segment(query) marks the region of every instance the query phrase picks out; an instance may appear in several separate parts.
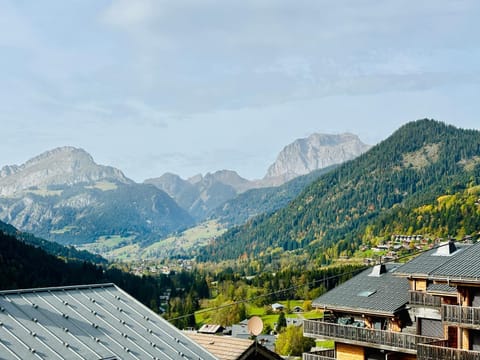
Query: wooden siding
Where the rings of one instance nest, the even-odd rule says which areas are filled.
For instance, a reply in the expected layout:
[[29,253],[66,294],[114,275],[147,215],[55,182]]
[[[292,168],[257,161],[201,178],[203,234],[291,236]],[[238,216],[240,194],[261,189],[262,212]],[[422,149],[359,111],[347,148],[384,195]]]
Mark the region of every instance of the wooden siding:
[[415,291],[426,291],[427,289],[427,281],[422,279],[420,280],[416,279],[418,280],[415,280]]
[[341,343],[337,343],[336,346],[336,359],[339,360],[364,360],[365,354],[365,349],[361,346],[357,346],[346,344]]

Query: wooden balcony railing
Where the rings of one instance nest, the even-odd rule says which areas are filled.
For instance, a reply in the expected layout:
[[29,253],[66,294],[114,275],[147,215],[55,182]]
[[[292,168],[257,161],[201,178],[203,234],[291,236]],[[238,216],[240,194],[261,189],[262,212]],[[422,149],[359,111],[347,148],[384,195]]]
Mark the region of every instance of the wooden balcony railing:
[[480,308],[476,307],[467,307],[455,305],[442,305],[442,319],[445,323],[461,325],[462,327],[475,328],[477,329],[480,328]]
[[409,302],[411,305],[422,306],[440,307],[441,305],[441,299],[440,297],[431,295],[424,292],[416,291],[410,291],[409,294]]
[[480,360],[480,352],[451,348],[444,346],[439,346],[439,344],[419,344],[417,352],[417,360],[437,360],[441,359],[456,360]]
[[403,352],[412,354],[416,354],[418,344],[423,343],[430,343],[440,339],[397,332],[363,328],[347,325],[341,325],[333,323],[327,323],[322,321],[308,320],[304,320],[304,336],[311,337],[323,337],[343,341],[347,340],[349,343],[378,348],[387,350]]
[[302,356],[302,360],[334,360],[335,358],[335,351],[332,349],[328,350],[310,353],[303,353]]

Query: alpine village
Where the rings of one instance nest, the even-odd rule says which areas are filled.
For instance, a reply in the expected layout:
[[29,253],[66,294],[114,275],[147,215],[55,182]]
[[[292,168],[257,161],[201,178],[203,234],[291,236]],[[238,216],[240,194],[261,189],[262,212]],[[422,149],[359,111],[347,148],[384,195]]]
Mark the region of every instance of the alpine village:
[[84,149],[70,147],[54,148],[20,165],[3,165],[0,174],[0,359],[222,359],[292,359],[315,360],[338,359],[448,359],[467,360],[480,359],[480,236],[480,131],[458,128],[435,120],[426,119],[409,122],[374,147],[364,144],[353,134],[315,134],[286,146],[261,180],[248,181],[229,169],[185,179],[170,173],[137,184],[116,168],[97,164]]

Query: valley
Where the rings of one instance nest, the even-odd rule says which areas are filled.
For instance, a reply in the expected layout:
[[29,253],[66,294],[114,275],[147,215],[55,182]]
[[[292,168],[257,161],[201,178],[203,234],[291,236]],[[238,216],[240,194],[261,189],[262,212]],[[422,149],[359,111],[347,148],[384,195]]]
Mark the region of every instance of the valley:
[[[132,292],[138,299],[179,328],[197,328],[212,323],[233,326],[252,316],[260,316],[264,322],[264,335],[278,331],[277,342],[282,344],[289,323],[302,323],[305,319],[323,317],[323,312],[311,308],[311,301],[376,263],[403,262],[452,238],[460,242],[475,242],[480,234],[480,131],[459,129],[433,120],[423,119],[406,124],[382,142],[351,159],[292,178],[275,176],[277,186],[259,186],[231,171],[221,171],[185,180],[171,174],[139,184],[128,179],[118,170],[96,164],[85,151],[67,147],[45,153],[21,166],[3,167],[0,183],[4,188],[0,197],[0,228],[6,248],[2,250],[9,261],[0,261],[0,269],[10,276],[3,288],[58,283],[113,281]],[[40,269],[37,274],[25,277],[19,268],[32,272],[32,266]],[[285,313],[272,310],[272,304],[285,307]],[[18,257],[16,248],[21,248],[26,256]],[[59,167],[49,173],[48,167],[58,163]],[[318,344],[331,347],[334,343],[326,341]],[[302,309],[300,314],[292,313],[295,306]],[[292,148],[310,148],[297,143]]]

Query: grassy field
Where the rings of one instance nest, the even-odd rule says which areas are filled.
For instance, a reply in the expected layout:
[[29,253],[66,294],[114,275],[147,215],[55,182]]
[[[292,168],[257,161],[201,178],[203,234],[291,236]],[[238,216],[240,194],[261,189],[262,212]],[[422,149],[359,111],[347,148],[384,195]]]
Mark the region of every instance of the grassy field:
[[76,228],[75,226],[67,226],[63,228],[55,230],[51,230],[50,233],[55,234],[63,234],[72,230]]
[[147,247],[141,251],[140,257],[143,259],[155,259],[170,255],[176,252],[180,249],[189,249],[193,247],[204,246],[213,238],[220,235],[226,231],[226,230],[219,225],[216,221],[209,221],[189,229],[177,236],[173,236],[159,241]]
[[[134,237],[123,237],[115,235],[99,237],[96,242],[82,245],[77,248],[96,253],[110,259],[118,259],[122,261],[150,260],[154,260],[166,258],[176,255],[182,255],[181,251],[206,245],[213,238],[227,231],[215,221],[210,221],[198,225],[183,232],[179,235],[160,240],[147,247],[142,248],[138,245],[133,245]],[[113,184],[106,182],[96,183],[94,187],[106,191],[112,189]],[[56,233],[61,233],[69,231],[69,227],[61,230],[56,230]]]
[[[279,313],[267,313],[266,307],[260,307],[250,304],[246,304],[246,309],[248,317],[259,316],[262,320],[264,324],[264,328],[268,326],[273,329],[274,329],[279,317]],[[311,310],[311,311],[299,313],[286,313],[285,318],[314,319],[321,318],[323,315],[323,311],[319,310]],[[211,316],[214,312],[214,310],[210,311],[201,311],[196,313],[195,316],[197,326],[201,326],[204,324],[211,323]],[[304,302],[303,300],[293,300],[289,301],[279,301],[279,303],[285,306],[289,303],[291,308],[298,306],[302,306]],[[207,310],[211,302],[205,302],[201,305],[205,308],[201,310]]]
[[80,250],[86,250],[91,252],[100,254],[106,258],[112,258],[124,260],[132,260],[131,256],[138,253],[139,247],[138,245],[134,245],[131,243],[135,240],[134,236],[127,237],[123,237],[118,235],[112,235],[110,236],[102,236],[94,243],[83,244],[83,245],[76,247]]

